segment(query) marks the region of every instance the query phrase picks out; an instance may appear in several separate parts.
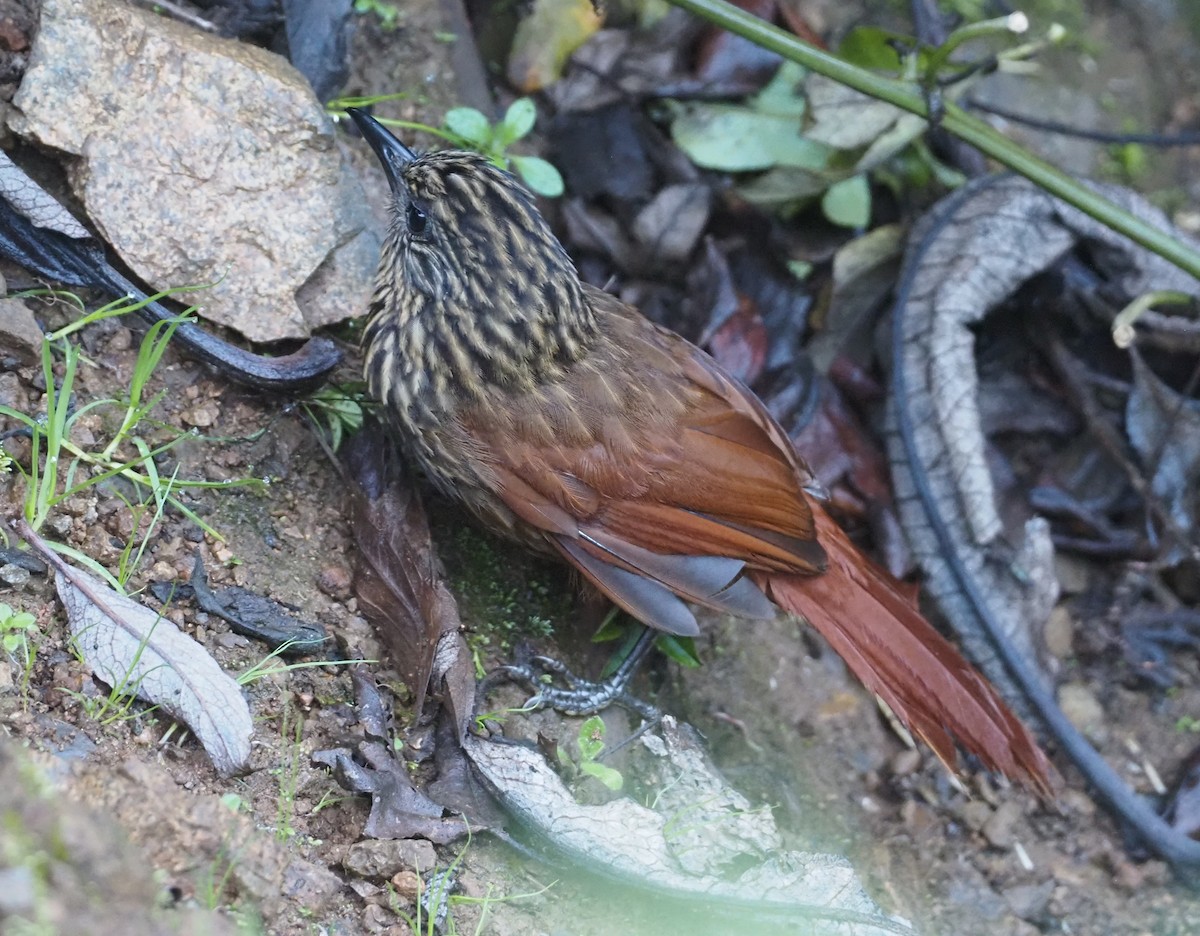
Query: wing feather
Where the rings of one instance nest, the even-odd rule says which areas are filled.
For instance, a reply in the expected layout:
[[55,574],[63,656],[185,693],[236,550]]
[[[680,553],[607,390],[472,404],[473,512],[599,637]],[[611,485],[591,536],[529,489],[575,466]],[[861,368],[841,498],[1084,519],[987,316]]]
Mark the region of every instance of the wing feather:
[[[614,601],[652,626],[674,633],[694,633],[695,621],[681,599],[754,619],[770,616],[773,607],[747,573],[758,570],[812,575],[824,569],[824,552],[815,539],[813,516],[801,489],[812,477],[761,404],[744,386],[725,375],[705,354],[676,335],[652,327],[620,305],[603,319],[614,332],[603,346],[616,360],[580,360],[557,385],[513,400],[509,424],[525,431],[509,432],[495,419],[496,403],[460,413],[460,425],[470,439],[469,450],[487,453],[486,473],[500,502],[519,519],[545,534],[546,542]],[[637,386],[619,386],[613,375],[635,372],[642,378]],[[578,401],[579,412],[563,413],[563,400]]]

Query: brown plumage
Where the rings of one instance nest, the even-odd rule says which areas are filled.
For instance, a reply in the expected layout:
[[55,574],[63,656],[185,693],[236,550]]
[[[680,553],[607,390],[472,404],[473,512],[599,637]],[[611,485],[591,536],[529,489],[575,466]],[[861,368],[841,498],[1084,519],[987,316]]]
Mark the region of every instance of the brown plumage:
[[1048,793],[1053,772],[1036,742],[990,687],[909,603],[890,576],[859,553],[811,495],[818,485],[784,433],[755,396],[700,350],[615,298],[580,281],[573,264],[520,183],[478,155],[450,150],[417,157],[365,113],[350,112],[384,164],[392,189],[392,216],[365,336],[367,381],[405,447],[440,490],[464,503],[488,528],[564,559],[617,604],[654,629],[684,636],[699,631],[689,602],[752,618],[770,617],[778,606],[805,617],[822,632],[855,673],[950,767],[956,762],[953,738],[994,768]]

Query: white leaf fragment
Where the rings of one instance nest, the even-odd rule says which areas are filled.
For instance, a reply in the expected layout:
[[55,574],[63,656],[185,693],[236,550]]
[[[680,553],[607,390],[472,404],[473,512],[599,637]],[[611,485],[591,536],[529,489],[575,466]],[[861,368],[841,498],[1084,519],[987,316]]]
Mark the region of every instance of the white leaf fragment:
[[67,613],[69,625],[79,651],[96,676],[111,686],[119,687],[161,707],[173,717],[187,724],[203,745],[217,770],[225,777],[244,768],[249,760],[253,723],[249,708],[238,685],[200,644],[180,631],[170,620],[110,588],[95,577],[66,563],[27,528],[20,531],[56,570],[56,588]]

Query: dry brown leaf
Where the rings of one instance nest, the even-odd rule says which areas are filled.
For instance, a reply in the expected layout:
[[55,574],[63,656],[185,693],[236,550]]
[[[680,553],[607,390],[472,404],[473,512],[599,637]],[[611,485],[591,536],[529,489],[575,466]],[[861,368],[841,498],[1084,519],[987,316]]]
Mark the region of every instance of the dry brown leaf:
[[388,464],[389,449],[379,427],[361,432],[346,443],[344,455],[349,473],[358,484],[352,516],[355,537],[361,557],[355,579],[355,591],[363,611],[390,649],[392,660],[415,697],[415,710],[420,712],[432,678],[439,689],[443,680],[460,739],[473,708],[474,680],[469,653],[459,633],[461,625],[457,605],[443,579],[435,553],[424,508],[412,487],[403,480],[398,466]]

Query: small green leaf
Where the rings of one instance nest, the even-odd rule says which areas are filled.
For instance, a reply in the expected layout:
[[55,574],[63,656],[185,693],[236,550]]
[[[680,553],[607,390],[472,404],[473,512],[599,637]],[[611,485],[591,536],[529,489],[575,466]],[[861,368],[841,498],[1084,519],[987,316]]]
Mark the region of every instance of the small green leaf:
[[564,184],[561,174],[551,163],[538,157],[513,155],[511,159],[515,169],[530,189],[536,193],[548,197],[560,197],[564,191]]
[[891,31],[871,26],[861,26],[853,29],[848,33],[838,49],[839,56],[852,63],[867,69],[896,72],[902,71],[903,63],[897,48],[916,48],[917,44],[913,39]]
[[771,80],[750,102],[752,108],[761,113],[779,116],[803,117],[808,104],[802,95],[802,85],[808,70],[796,63],[785,61],[779,68]]
[[657,648],[670,659],[678,664],[688,668],[699,668],[701,662],[695,647],[694,637],[682,637],[666,634],[660,634],[656,642]]
[[672,138],[695,164],[704,168],[733,172],[756,171],[779,165],[821,170],[827,166],[832,153],[828,146],[801,136],[800,120],[793,116],[777,116],[734,105],[704,103],[687,106],[671,124]]
[[771,210],[793,208],[804,203],[825,192],[833,180],[825,173],[794,167],[778,166],[737,187],[739,194],[753,204]]
[[506,147],[513,142],[524,137],[532,130],[536,117],[536,108],[532,100],[527,97],[522,97],[510,105],[501,124],[496,129],[496,137],[501,147]]
[[830,187],[822,198],[821,207],[826,218],[831,222],[843,227],[858,229],[865,227],[870,219],[871,203],[870,189],[866,176],[857,175],[837,183]]
[[609,789],[615,792],[621,791],[623,785],[623,777],[620,772],[606,765],[593,762],[586,762],[581,765],[581,772],[598,780]]
[[602,719],[597,715],[593,715],[584,721],[580,727],[577,741],[583,762],[594,761],[604,748],[604,739],[606,727]]
[[800,281],[805,281],[812,272],[814,268],[814,264],[808,261],[797,259],[788,260],[786,266],[793,277]]
[[468,107],[457,107],[447,112],[444,122],[446,129],[474,145],[483,147],[490,143],[492,136],[492,128],[486,116],[477,109]]
[[240,812],[244,806],[244,801],[242,797],[235,793],[226,793],[220,797],[219,801],[223,807],[234,813]]

